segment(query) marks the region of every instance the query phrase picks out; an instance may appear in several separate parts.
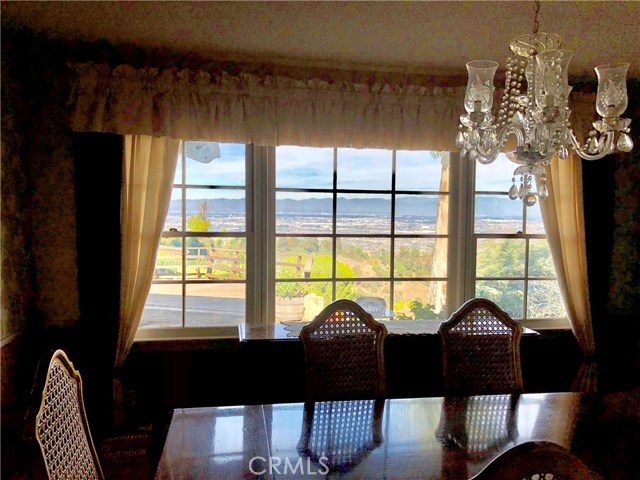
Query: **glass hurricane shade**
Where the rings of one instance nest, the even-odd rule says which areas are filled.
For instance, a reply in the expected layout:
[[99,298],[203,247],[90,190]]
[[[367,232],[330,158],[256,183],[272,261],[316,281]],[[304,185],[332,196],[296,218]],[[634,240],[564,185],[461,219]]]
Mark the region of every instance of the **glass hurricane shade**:
[[464,106],[468,113],[477,112],[490,113],[493,101],[493,93],[495,89],[493,85],[494,76],[498,66],[497,62],[482,60],[467,62],[466,66],[468,71],[468,82],[466,90]]
[[535,83],[535,98],[536,104],[539,108],[550,107],[561,108],[565,106],[572,87],[568,86],[568,66],[573,54],[570,50],[557,49],[539,53],[536,57],[537,65]]
[[629,62],[622,64],[618,64],[602,65],[595,68],[598,79],[598,86],[596,100],[596,109],[598,114],[604,118],[611,118],[620,117],[626,109],[628,104],[626,81],[626,76],[629,66]]

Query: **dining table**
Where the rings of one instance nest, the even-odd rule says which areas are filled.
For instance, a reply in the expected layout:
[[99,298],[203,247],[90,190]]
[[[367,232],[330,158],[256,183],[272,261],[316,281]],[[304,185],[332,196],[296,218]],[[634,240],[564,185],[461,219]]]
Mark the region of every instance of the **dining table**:
[[[532,440],[548,440],[564,447],[605,478],[640,479],[640,391],[600,393],[559,392],[447,397],[400,398],[182,408],[174,409],[155,479],[296,479],[300,478],[383,479],[468,479],[482,470],[490,461],[513,446]],[[274,382],[286,381],[286,376],[273,376]]]

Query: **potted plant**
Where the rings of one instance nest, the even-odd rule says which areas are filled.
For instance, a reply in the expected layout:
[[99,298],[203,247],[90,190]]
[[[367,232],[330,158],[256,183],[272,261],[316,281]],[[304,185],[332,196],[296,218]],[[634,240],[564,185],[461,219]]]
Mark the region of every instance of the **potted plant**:
[[300,277],[293,267],[283,267],[279,275],[279,279],[292,279],[293,281],[276,282],[275,288],[276,298],[276,321],[298,321],[302,320],[304,309],[304,298],[308,292],[306,283],[300,282]]

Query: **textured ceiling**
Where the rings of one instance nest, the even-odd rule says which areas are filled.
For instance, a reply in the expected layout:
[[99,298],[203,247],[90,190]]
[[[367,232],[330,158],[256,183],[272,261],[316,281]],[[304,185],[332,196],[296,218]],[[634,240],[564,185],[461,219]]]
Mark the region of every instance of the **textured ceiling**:
[[[510,39],[519,34],[532,32],[534,1],[396,1],[316,2],[294,1],[283,2],[215,1],[201,2],[135,1],[28,2],[2,1],[2,21],[16,22],[55,38],[107,39],[113,43],[127,42],[146,47],[168,47],[185,54],[190,52],[214,59],[343,68],[360,68],[434,74],[466,75],[464,63],[472,59],[491,59],[499,62],[503,69]],[[564,39],[564,47],[574,50],[569,75],[596,78],[592,68],[602,63],[631,62],[630,77],[640,78],[640,1],[542,1],[539,14],[540,31],[559,33]]]

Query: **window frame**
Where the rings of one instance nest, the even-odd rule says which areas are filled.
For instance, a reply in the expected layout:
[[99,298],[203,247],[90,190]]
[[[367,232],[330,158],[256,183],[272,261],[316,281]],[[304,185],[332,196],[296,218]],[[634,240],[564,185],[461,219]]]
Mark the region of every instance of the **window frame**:
[[[394,215],[395,196],[404,193],[419,194],[448,195],[449,205],[447,235],[427,234],[418,236],[428,238],[447,237],[447,278],[395,277],[394,264],[390,259],[389,278],[365,277],[366,281],[388,281],[390,285],[390,296],[393,302],[393,283],[397,281],[447,281],[446,318],[466,300],[475,296],[476,270],[476,252],[478,237],[488,234],[475,234],[475,163],[461,160],[458,152],[443,152],[449,155],[449,192],[425,191],[395,191],[396,151],[401,149],[385,149],[393,151],[392,170],[392,184],[390,190],[354,190],[337,188],[336,180],[337,146],[334,150],[333,191],[336,197],[341,193],[359,193],[388,194],[392,198],[391,215],[391,230],[389,234],[336,234],[336,213],[334,204],[332,233],[320,236],[333,238],[333,256],[335,260],[336,238],[355,237],[390,238],[391,258],[395,255],[394,244],[396,238],[412,238],[412,234],[395,234]],[[236,232],[195,232],[189,235],[183,230],[184,238],[191,236],[242,236],[246,238],[246,287],[245,322],[253,324],[268,324],[275,321],[276,238],[288,234],[276,234],[276,191],[314,191],[318,189],[276,188],[276,147],[247,144],[245,148],[245,168],[246,228],[243,235]],[[167,339],[238,338],[237,325],[228,326],[151,328],[138,328],[134,341]],[[526,320],[526,303],[524,303],[525,319],[519,321],[526,327],[538,329],[543,328],[569,328],[568,319]],[[525,238],[527,248],[530,238],[547,238],[544,234],[523,234],[496,234],[500,238]],[[186,299],[185,288],[188,283],[203,283],[203,280],[184,280],[182,287],[183,311]],[[182,161],[183,189],[193,187],[184,183],[186,167]],[[334,260],[332,282],[335,290],[335,275],[336,265]],[[528,273],[528,256],[525,256],[525,277]],[[294,237],[315,236],[319,235],[289,234]],[[183,240],[183,271],[186,246]],[[181,283],[178,281],[159,281],[156,283]],[[529,276],[525,281],[525,289],[529,280],[538,280]],[[181,147],[181,155],[184,155],[184,140]],[[221,283],[214,279],[204,283]],[[187,220],[183,210],[183,224]]]

